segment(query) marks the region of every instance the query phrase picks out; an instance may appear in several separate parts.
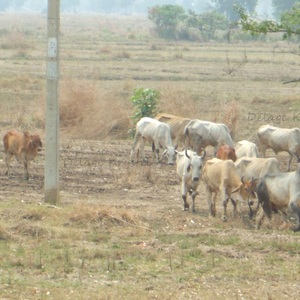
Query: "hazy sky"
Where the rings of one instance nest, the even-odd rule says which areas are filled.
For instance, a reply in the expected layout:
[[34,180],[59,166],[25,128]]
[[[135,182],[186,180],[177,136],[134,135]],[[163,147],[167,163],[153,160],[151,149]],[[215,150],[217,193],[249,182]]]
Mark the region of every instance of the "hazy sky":
[[[45,12],[48,4],[48,0],[26,0],[22,8],[23,11]],[[259,0],[257,7],[257,12],[260,17],[266,19],[272,18],[272,0]],[[152,0],[147,1],[143,1],[137,2],[136,8],[139,8],[139,13],[147,13],[147,9],[149,5],[153,4],[162,3],[166,5],[167,1],[150,1]],[[87,12],[87,9],[90,8],[89,1],[85,0],[80,0],[80,5],[76,7],[76,12]],[[11,11],[15,10],[14,1],[9,0],[10,6],[7,10]],[[120,10],[119,12],[124,12],[128,13],[132,11],[136,13],[134,5],[131,9],[128,8],[122,11]],[[186,1],[175,0],[171,0],[167,3],[174,4],[180,4]],[[209,3],[209,0],[203,0],[203,7],[205,7],[205,3]],[[118,11],[113,11],[117,13]],[[72,3],[72,1],[69,2]]]

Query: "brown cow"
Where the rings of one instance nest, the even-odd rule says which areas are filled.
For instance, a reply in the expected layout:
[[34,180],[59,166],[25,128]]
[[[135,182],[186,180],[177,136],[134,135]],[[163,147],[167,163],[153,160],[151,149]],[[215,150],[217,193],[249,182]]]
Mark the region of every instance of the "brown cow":
[[6,156],[6,161],[7,169],[5,173],[7,175],[9,175],[11,158],[15,155],[17,159],[21,161],[24,165],[24,178],[29,180],[29,176],[28,167],[29,161],[33,160],[39,151],[41,151],[42,145],[41,139],[40,139],[39,135],[30,135],[28,131],[22,132],[17,131],[13,130],[6,133],[3,139],[4,148],[4,152]]
[[237,159],[235,151],[235,149],[226,144],[224,144],[220,146],[217,152],[216,157],[222,160],[226,160],[230,159],[235,162]]

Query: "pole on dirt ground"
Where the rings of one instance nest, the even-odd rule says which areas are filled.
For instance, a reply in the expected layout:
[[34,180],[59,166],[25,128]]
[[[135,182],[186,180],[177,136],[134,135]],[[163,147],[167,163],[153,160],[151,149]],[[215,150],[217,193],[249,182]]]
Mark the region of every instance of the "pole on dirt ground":
[[46,95],[46,125],[45,157],[44,202],[56,205],[59,200],[59,100],[58,102],[59,94],[58,84],[59,82],[59,41],[60,19],[60,0],[48,0],[47,39],[47,71],[46,76],[47,80]]

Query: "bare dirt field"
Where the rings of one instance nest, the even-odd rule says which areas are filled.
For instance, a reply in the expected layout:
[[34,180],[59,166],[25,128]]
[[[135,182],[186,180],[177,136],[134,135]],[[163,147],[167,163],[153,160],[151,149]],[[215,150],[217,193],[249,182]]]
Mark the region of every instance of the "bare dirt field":
[[[154,162],[151,151],[147,148],[148,163],[131,164],[129,160],[131,140],[128,136],[128,117],[133,113],[129,100],[134,88],[142,86],[159,89],[162,93],[161,110],[183,116],[216,121],[228,121],[228,109],[232,103],[239,108],[238,121],[234,130],[236,139],[253,139],[255,129],[266,122],[283,127],[299,127],[299,88],[297,84],[283,86],[282,82],[296,77],[299,73],[299,64],[288,50],[290,45],[278,43],[221,44],[169,43],[149,37],[149,21],[107,19],[93,16],[81,19],[65,15],[62,22],[62,63],[61,96],[62,110],[78,105],[69,118],[62,118],[60,157],[60,200],[57,206],[44,204],[44,151],[30,165],[31,179],[24,181],[22,166],[14,160],[11,176],[4,176],[5,167],[2,152],[0,166],[0,299],[279,299],[298,300],[300,285],[300,235],[290,230],[296,221],[294,215],[287,211],[287,216],[275,215],[271,221],[266,220],[260,230],[254,230],[254,220],[249,220],[247,204],[239,203],[239,216],[233,219],[229,203],[229,221],[221,221],[221,203],[217,204],[217,218],[209,218],[204,187],[201,182],[196,203],[196,213],[182,211],[181,188],[174,166]],[[45,19],[37,18],[34,23],[26,16],[21,19],[26,32],[15,24],[20,16],[0,15],[0,22],[8,31],[0,34],[2,71],[0,70],[2,110],[0,114],[1,134],[13,127],[39,133],[44,141],[44,114],[45,88],[44,83]],[[8,40],[16,44],[16,32],[34,43],[34,48],[9,47]],[[285,171],[288,155],[280,153],[281,168]],[[247,62],[243,68],[237,68],[247,51]],[[270,150],[267,156],[275,156]],[[209,148],[208,157],[213,155]]]

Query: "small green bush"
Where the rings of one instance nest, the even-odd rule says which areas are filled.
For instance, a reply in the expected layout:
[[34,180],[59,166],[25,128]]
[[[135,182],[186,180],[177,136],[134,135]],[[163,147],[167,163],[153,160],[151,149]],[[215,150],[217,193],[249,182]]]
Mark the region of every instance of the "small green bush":
[[132,121],[133,125],[133,128],[129,130],[129,134],[134,137],[135,131],[135,126],[138,121],[143,117],[153,117],[158,113],[158,109],[159,97],[160,95],[158,91],[153,89],[145,88],[138,88],[136,89],[135,89],[133,94],[130,99],[134,107],[133,112],[134,112],[133,116],[130,117]]

